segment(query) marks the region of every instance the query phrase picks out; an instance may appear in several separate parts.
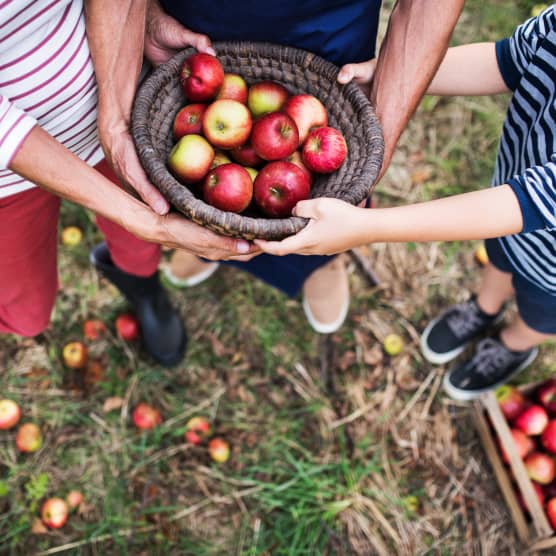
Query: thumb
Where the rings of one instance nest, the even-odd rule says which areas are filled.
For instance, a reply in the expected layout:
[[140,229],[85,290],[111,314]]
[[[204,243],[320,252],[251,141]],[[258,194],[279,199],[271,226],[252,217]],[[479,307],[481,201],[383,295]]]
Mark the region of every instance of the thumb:
[[305,200],[303,201],[299,201],[295,206],[292,211],[292,215],[300,217],[309,218],[315,218],[317,215],[317,211],[315,206],[317,202],[316,200]]
[[216,53],[212,46],[210,38],[206,35],[193,32],[188,29],[183,28],[182,37],[183,43],[190,45],[200,52],[206,53],[214,56]]
[[337,79],[339,83],[344,84],[348,83],[353,80],[357,83],[362,84],[370,82],[374,73],[375,63],[375,59],[372,59],[365,62],[353,64],[347,64],[342,67],[338,75]]

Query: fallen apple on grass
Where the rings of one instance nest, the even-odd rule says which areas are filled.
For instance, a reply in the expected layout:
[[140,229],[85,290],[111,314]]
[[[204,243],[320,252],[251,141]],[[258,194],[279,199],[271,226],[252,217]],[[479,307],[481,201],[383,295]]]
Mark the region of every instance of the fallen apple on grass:
[[72,490],[67,494],[66,499],[67,504],[70,509],[75,509],[82,504],[84,500],[84,496],[81,492],[76,490]]
[[161,423],[162,419],[159,411],[147,403],[141,402],[134,409],[132,413],[132,419],[135,426],[141,430],[151,430]]
[[310,131],[303,145],[302,152],[303,161],[310,171],[321,173],[330,173],[336,171],[342,164],[346,158],[347,154],[347,144],[342,134],[337,129],[330,127],[320,127]]
[[115,321],[115,326],[118,337],[128,342],[136,341],[140,334],[140,326],[136,316],[128,312],[118,315]]
[[230,448],[228,443],[223,439],[219,437],[215,437],[209,441],[208,447],[208,451],[210,456],[212,460],[218,463],[222,463],[226,462],[229,458],[230,454]]
[[252,127],[252,118],[250,113],[245,105],[235,100],[224,99],[218,100],[209,105],[204,115],[203,122],[203,133],[207,140],[215,147],[223,149],[232,149],[241,146],[248,140]]
[[403,339],[399,335],[395,334],[388,334],[384,340],[383,345],[384,350],[387,354],[391,356],[395,356],[402,352],[404,345]]
[[72,369],[81,369],[86,365],[88,357],[88,350],[84,343],[76,340],[65,345],[62,352],[62,358],[65,365]]
[[179,79],[183,92],[188,99],[194,102],[202,102],[210,100],[215,97],[223,83],[224,79],[224,70],[219,60],[214,56],[204,53],[195,53],[187,58],[183,63],[180,70]]
[[253,183],[251,177],[244,167],[234,163],[220,165],[210,171],[206,177],[203,184],[203,198],[209,204],[219,209],[237,213],[244,211],[249,205],[253,196]]
[[17,403],[10,399],[2,399],[0,402],[0,430],[8,430],[15,426],[19,421],[21,417],[21,409]]
[[209,170],[214,157],[214,149],[205,138],[200,135],[194,134],[182,136],[171,150],[168,157],[168,167],[176,177],[185,183],[194,183],[204,178]]
[[78,227],[74,226],[69,226],[64,228],[61,234],[61,240],[64,245],[70,247],[75,247],[81,242],[82,238],[82,232]]
[[548,423],[548,416],[544,408],[538,405],[532,405],[527,407],[514,419],[513,423],[515,427],[521,430],[526,434],[532,436],[542,434]]
[[196,445],[200,444],[210,435],[211,431],[210,425],[208,421],[203,417],[198,417],[198,416],[190,419],[186,424],[186,429],[184,436],[187,442]]
[[202,131],[202,121],[207,105],[203,103],[194,103],[185,106],[175,115],[173,126],[173,134],[175,139],[177,140],[186,135],[195,134],[199,135]]
[[255,121],[251,135],[251,145],[258,156],[262,159],[270,161],[284,159],[291,155],[297,148],[299,144],[299,134],[295,122],[286,114],[279,112],[274,112],[262,116]]
[[83,334],[85,338],[92,341],[96,340],[106,332],[106,327],[102,320],[96,319],[86,319],[83,324]]
[[67,503],[62,498],[50,498],[43,503],[41,510],[41,519],[46,526],[52,529],[59,529],[67,522],[69,511]]
[[15,443],[18,450],[23,453],[33,453],[40,449],[42,445],[42,434],[38,426],[33,423],[26,423],[20,426],[16,434]]
[[310,192],[310,183],[305,173],[293,163],[282,161],[277,161],[268,164],[260,170],[253,184],[255,201],[261,210],[267,215],[273,217],[286,217],[291,216],[291,211],[298,202],[309,198]]
[[289,96],[288,90],[281,84],[271,81],[261,81],[253,84],[249,89],[247,104],[254,118],[257,118],[265,114],[279,111],[285,104]]
[[524,397],[518,389],[509,385],[503,385],[495,390],[495,397],[503,414],[507,420],[513,420],[524,410],[527,405],[527,403]]

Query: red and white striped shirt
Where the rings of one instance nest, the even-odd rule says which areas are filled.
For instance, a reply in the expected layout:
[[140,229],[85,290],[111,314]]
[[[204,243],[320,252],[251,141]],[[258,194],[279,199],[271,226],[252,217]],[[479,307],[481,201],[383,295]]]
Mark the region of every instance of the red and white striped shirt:
[[98,141],[96,126],[97,91],[94,70],[87,43],[83,5],[82,0],[0,0],[0,198],[31,188],[34,184],[7,169],[13,157],[29,132],[37,124],[82,159],[93,166],[104,157]]

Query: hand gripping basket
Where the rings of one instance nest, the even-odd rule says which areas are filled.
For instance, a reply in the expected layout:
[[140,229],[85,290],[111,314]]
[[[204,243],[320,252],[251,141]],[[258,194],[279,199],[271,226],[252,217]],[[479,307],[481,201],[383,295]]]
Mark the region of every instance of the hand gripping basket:
[[[249,85],[261,80],[272,80],[283,84],[292,94],[311,93],[322,101],[329,115],[329,124],[342,132],[348,144],[348,156],[341,168],[332,174],[315,176],[311,193],[311,197],[334,197],[356,205],[368,196],[381,168],[383,153],[383,140],[379,122],[366,96],[356,84],[341,85],[336,82],[338,67],[313,54],[302,50],[265,43],[239,42],[220,42],[213,45],[225,72],[241,74]],[[297,217],[276,219],[251,217],[219,210],[205,203],[172,176],[166,167],[167,156],[173,145],[172,126],[175,115],[186,102],[178,80],[179,69],[186,58],[196,51],[189,47],[158,68],[142,84],[136,96],[132,117],[132,133],[140,161],[151,181],[175,208],[193,221],[219,234],[246,239],[260,238],[278,240],[300,231],[306,225],[307,219]]]

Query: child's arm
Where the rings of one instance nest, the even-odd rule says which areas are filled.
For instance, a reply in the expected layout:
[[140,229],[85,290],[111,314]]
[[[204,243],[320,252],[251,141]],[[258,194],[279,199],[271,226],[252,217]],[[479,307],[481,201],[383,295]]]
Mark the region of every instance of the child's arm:
[[312,254],[331,254],[338,253],[363,244],[374,242],[390,242],[452,240],[469,240],[503,236],[521,232],[523,225],[522,211],[516,195],[509,185],[501,186],[417,204],[381,209],[360,209],[338,200],[322,198],[298,203],[294,211],[297,216],[311,218],[310,222],[301,232],[280,242],[255,241],[265,252],[282,256],[289,253]]
[[[427,90],[427,94],[451,96],[462,95],[477,96],[504,93],[509,91],[500,71],[496,55],[495,43],[476,43],[449,48],[444,58]],[[344,65],[339,72],[338,81],[343,84],[354,81],[367,91],[373,76],[376,63],[376,58],[361,63]]]

